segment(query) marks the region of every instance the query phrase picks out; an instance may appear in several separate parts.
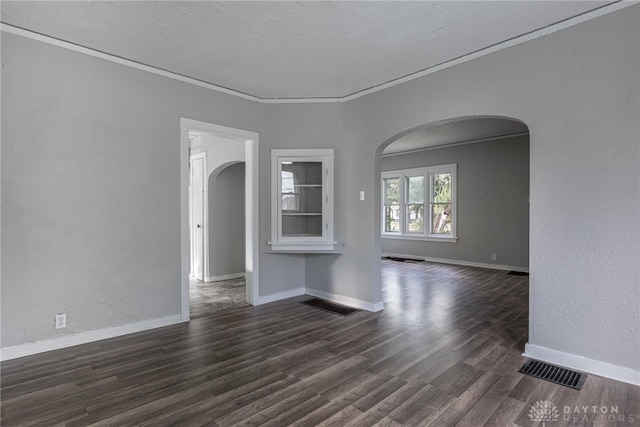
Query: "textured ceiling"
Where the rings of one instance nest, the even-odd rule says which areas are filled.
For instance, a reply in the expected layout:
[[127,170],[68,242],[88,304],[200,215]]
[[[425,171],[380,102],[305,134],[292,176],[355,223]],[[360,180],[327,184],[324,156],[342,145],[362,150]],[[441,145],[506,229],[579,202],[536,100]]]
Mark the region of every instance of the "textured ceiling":
[[523,123],[513,120],[487,117],[452,121],[435,124],[421,128],[401,137],[386,147],[384,151],[384,155],[409,152],[430,147],[439,147],[454,144],[469,142],[477,142],[481,140],[492,139],[499,137],[513,136],[528,133],[528,127]]
[[302,2],[187,2],[183,1],[165,2],[57,2],[1,1],[2,21],[7,24],[172,72],[263,99],[292,98],[342,98],[398,79],[601,7],[612,2],[580,1],[457,1],[437,2],[385,1],[340,2],[336,1]]

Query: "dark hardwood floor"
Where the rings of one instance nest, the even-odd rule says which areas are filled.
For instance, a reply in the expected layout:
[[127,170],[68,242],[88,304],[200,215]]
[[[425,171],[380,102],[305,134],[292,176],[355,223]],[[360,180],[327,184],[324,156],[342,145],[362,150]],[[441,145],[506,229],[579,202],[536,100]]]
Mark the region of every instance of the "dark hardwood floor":
[[[229,308],[182,324],[1,363],[2,425],[133,426],[227,426],[231,425],[308,426],[544,426],[640,426],[640,388],[589,374],[581,392],[517,373],[525,360],[521,355],[527,337],[528,309],[528,278],[500,271],[425,263],[410,264],[383,260],[384,311],[378,313],[360,312],[344,318],[300,303],[302,297],[256,307]],[[530,417],[532,405],[547,401],[559,418]]]

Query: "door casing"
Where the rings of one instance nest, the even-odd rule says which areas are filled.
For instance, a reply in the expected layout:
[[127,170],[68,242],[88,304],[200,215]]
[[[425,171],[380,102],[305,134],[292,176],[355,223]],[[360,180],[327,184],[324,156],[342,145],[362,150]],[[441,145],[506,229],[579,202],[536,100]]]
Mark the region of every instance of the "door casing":
[[246,302],[255,306],[259,301],[259,137],[259,133],[185,118],[180,118],[180,167],[181,233],[180,290],[181,312],[182,321],[189,321],[189,281],[190,259],[189,210],[189,130],[200,130],[243,141],[245,146],[245,258]]

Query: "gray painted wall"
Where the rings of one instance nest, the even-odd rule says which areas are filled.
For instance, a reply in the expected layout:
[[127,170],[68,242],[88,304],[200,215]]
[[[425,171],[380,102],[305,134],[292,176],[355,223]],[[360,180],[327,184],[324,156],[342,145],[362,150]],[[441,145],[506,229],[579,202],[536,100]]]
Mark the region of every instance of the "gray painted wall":
[[[180,314],[180,116],[248,130],[258,130],[260,109],[258,104],[9,34],[2,33],[2,189],[2,252],[1,303],[2,347],[11,346]],[[67,312],[67,328],[53,329],[53,318],[59,312]]]
[[245,202],[244,198],[245,192],[245,163],[239,163],[224,168],[219,174],[215,173],[210,175],[208,184],[209,198],[208,220],[209,228],[209,276],[212,277],[245,272],[245,231],[244,216]]
[[[179,199],[179,117],[184,117],[260,132],[260,294],[267,295],[304,286],[377,304],[381,299],[379,283],[380,159],[381,147],[405,131],[421,125],[459,117],[488,116],[513,117],[524,121],[531,130],[530,343],[640,371],[638,312],[640,305],[640,179],[639,80],[639,5],[344,103],[332,104],[261,105],[11,35],[2,34],[2,347],[179,313],[180,206]],[[336,148],[335,236],[344,244],[342,255],[289,255],[268,253],[270,194],[269,149],[294,147]],[[68,328],[55,333],[52,316],[60,310],[68,313]],[[366,201],[358,200],[359,190],[365,190]]]
[[[336,198],[336,221],[341,221],[344,254],[334,261],[317,256],[307,262],[306,277],[320,290],[342,294],[367,301],[380,301],[379,285],[380,155],[383,146],[411,128],[459,117],[490,116],[518,118],[530,128],[530,311],[529,344],[640,371],[638,312],[640,308],[640,169],[639,88],[640,62],[638,45],[640,6],[635,6],[554,33],[345,103],[343,143],[336,172],[351,176],[341,181]],[[358,202],[359,189],[376,196],[364,202]]]
[[[260,295],[268,295],[306,286],[307,281],[305,278],[306,254],[284,254],[271,252],[270,247],[266,244],[270,239],[271,203],[271,166],[270,149],[308,148],[335,148],[336,159],[340,158],[342,133],[342,104],[330,104],[270,104],[264,105],[260,138],[261,145],[260,180],[260,240],[262,252],[260,258],[260,268],[261,274]],[[284,271],[290,279],[284,283],[281,278]],[[340,229],[336,228],[334,233],[340,241]]]
[[[428,150],[407,154],[382,157],[381,171],[396,170],[453,163],[457,164],[457,228],[458,240],[454,243],[381,238],[381,252],[387,253],[429,257],[527,268],[529,261],[529,208],[527,198],[529,194],[529,137],[524,136],[445,148]],[[491,253],[498,254],[495,261],[491,261]]]

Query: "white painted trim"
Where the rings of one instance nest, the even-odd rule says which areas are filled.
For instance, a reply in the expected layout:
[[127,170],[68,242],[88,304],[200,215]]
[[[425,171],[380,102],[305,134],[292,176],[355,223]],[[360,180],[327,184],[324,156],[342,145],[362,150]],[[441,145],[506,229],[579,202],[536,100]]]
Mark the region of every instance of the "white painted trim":
[[180,130],[180,144],[179,148],[180,166],[180,243],[181,247],[180,252],[180,294],[181,316],[182,321],[188,321],[190,318],[190,303],[189,288],[190,260],[191,241],[189,225],[189,192],[190,178],[189,149],[190,145],[188,132],[189,128],[181,125]]
[[189,320],[189,258],[188,201],[189,167],[188,161],[189,145],[188,130],[193,129],[208,131],[215,134],[245,140],[245,233],[246,297],[247,303],[255,305],[259,295],[259,227],[259,133],[185,118],[180,118],[180,167],[181,185],[180,190],[181,200],[181,311],[183,320]]
[[252,132],[253,138],[247,138],[245,142],[245,270],[245,277],[247,285],[246,292],[247,303],[255,305],[259,298],[259,265],[260,247],[259,240],[260,236],[259,221],[260,217],[259,208],[260,186],[259,166],[260,162],[259,151],[259,134]]
[[350,297],[307,288],[305,290],[306,295],[324,299],[335,303],[372,312],[378,312],[384,309],[384,302],[371,303]]
[[302,241],[280,242],[268,241],[267,243],[270,247],[272,252],[276,253],[280,251],[290,251],[302,253],[311,253],[315,251],[325,252],[330,251],[334,251],[337,244],[337,242],[330,242],[320,241],[316,242],[310,241]]
[[380,237],[383,239],[411,240],[416,241],[429,241],[433,242],[454,243],[458,241],[458,237],[435,237],[432,235],[410,235],[406,234],[404,235],[400,234],[396,234],[389,232],[383,232]]
[[1,31],[13,34],[52,45],[72,51],[105,60],[139,70],[147,72],[200,87],[245,99],[252,101],[261,102],[260,98],[234,90],[219,86],[203,81],[148,65],[113,55],[72,43],[34,32],[10,25],[2,22],[0,26]]
[[[208,177],[207,173],[208,169],[207,164],[207,152],[202,152],[190,156],[190,170],[191,168],[191,161],[199,159],[203,159],[203,180],[202,184],[203,190],[203,195],[202,199],[203,207],[203,217],[202,221],[203,233],[203,278],[206,282],[209,274],[209,234],[208,230],[209,226],[208,221],[209,216],[208,211]],[[193,228],[193,221],[190,233],[191,238],[192,240],[196,232]],[[193,199],[195,195],[191,194],[192,199],[190,202],[193,211]],[[193,264],[190,268],[193,274]],[[192,210],[189,214],[194,215]],[[193,239],[191,245],[193,245]]]
[[[380,232],[382,237],[390,235],[409,240],[420,240],[453,243],[457,243],[457,163],[426,166],[416,168],[382,171],[380,180],[381,198],[380,206],[381,214]],[[423,194],[423,205],[428,214],[425,224],[432,224],[432,211],[430,204],[434,198],[433,189],[433,176],[440,173],[449,173],[451,177],[451,208],[453,216],[451,223],[451,235],[442,235],[431,233],[431,228],[425,230],[421,233],[413,233],[406,230],[409,214],[405,198],[408,193],[407,186],[407,178],[416,177],[422,177],[428,185],[424,185]],[[385,200],[386,196],[385,187],[385,179],[399,179],[399,200],[400,222],[400,232],[385,232]]]
[[290,290],[276,293],[263,296],[258,296],[256,305],[260,305],[278,301],[286,299],[300,296],[305,295],[305,287],[300,287]]
[[244,272],[241,273],[236,273],[223,275],[211,276],[207,276],[205,279],[206,282],[212,282],[225,280],[229,280],[238,278],[242,278],[246,277]]
[[261,98],[260,102],[264,104],[312,104],[335,103],[341,103],[345,101],[345,98],[337,97],[320,97],[316,98]]
[[251,131],[234,128],[229,127],[187,118],[181,118],[180,125],[187,128],[192,129],[214,133],[217,136],[221,136],[229,138],[251,139],[255,139],[258,137],[258,133]]
[[130,334],[181,323],[184,321],[180,315],[175,315],[108,328],[83,332],[75,334],[67,335],[57,338],[14,346],[0,349],[0,360],[4,361],[31,355],[74,346]]
[[276,293],[264,296],[260,296],[257,305],[261,305],[295,297],[306,295],[324,299],[330,301],[347,306],[373,312],[378,312],[384,309],[384,302],[370,303],[357,299],[326,292],[303,287],[299,287],[291,290]]
[[261,98],[157,68],[88,48],[4,23],[0,23],[0,31],[6,32],[112,62],[211,90],[231,95],[251,101],[268,104],[329,103],[346,102],[440,71],[456,65],[464,63],[513,46],[527,42],[582,23],[590,20],[637,4],[637,1],[618,1],[597,9],[565,20],[514,38],[496,44],[442,63],[438,65],[408,75],[343,97],[321,98]]
[[271,158],[277,159],[281,157],[287,157],[287,160],[298,161],[307,161],[309,157],[330,157],[334,156],[334,149],[306,149],[302,148],[300,149],[272,149],[270,154]]
[[513,266],[497,264],[493,264],[474,262],[469,261],[448,259],[415,255],[391,253],[382,253],[381,257],[392,257],[413,259],[431,262],[464,266],[501,270],[523,272],[530,272],[528,267]]
[[640,386],[640,371],[634,370],[630,368],[623,367],[573,354],[567,353],[536,345],[527,343],[524,351],[523,356],[533,359],[588,373],[639,386]]
[[633,5],[638,3],[635,1],[619,1],[565,20],[514,38],[493,45],[442,63],[438,65],[408,75],[368,89],[340,98],[341,102],[346,102],[410,81],[417,79],[478,58],[536,39],[579,24]]
[[[271,240],[267,242],[271,251],[276,252],[280,250],[287,251],[295,250],[304,251],[333,251],[337,242],[333,241],[334,225],[334,183],[333,179],[334,171],[334,149],[271,149],[271,162]],[[283,216],[281,200],[282,196],[280,179],[284,162],[305,162],[312,161],[321,162],[324,172],[322,176],[322,217],[323,223],[321,236],[301,237],[283,236]]]

